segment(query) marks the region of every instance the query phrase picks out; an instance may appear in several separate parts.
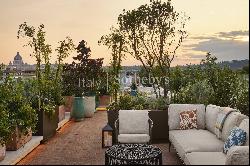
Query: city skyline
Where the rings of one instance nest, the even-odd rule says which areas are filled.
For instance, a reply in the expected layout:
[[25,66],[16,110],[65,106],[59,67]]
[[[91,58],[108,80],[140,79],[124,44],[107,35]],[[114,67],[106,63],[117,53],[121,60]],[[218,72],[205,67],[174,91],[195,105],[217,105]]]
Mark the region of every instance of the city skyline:
[[[37,26],[42,23],[45,25],[45,29],[47,33],[47,42],[53,46],[53,50],[57,46],[57,42],[64,39],[66,36],[70,36],[76,44],[82,39],[86,40],[92,51],[92,58],[104,57],[104,65],[108,65],[110,58],[110,54],[106,47],[98,45],[98,40],[104,35],[108,33],[111,26],[116,24],[117,17],[124,10],[135,9],[141,5],[149,2],[149,0],[140,0],[127,2],[127,0],[75,0],[69,1],[61,0],[47,1],[49,0],[39,1],[33,1],[29,0],[23,1],[12,0],[10,1],[0,1],[0,19],[1,23],[0,30],[0,63],[8,64],[13,58],[18,51],[21,54],[24,62],[31,64],[35,64],[35,59],[30,57],[30,49],[22,47],[26,41],[16,39],[19,24],[25,21],[30,25]],[[192,63],[199,63],[205,56],[209,50],[213,55],[217,56],[219,61],[224,60],[233,60],[248,59],[249,51],[249,23],[248,19],[249,5],[249,0],[222,0],[218,1],[214,0],[207,1],[191,0],[187,1],[176,0],[172,1],[175,10],[179,12],[184,12],[192,18],[188,23],[186,28],[189,34],[188,38],[184,42],[178,53],[173,65],[177,64],[182,65]],[[136,61],[129,55],[122,65],[140,65],[140,62]],[[72,62],[72,57],[71,55],[65,62]],[[51,62],[54,63],[56,56],[52,54],[52,58]]]

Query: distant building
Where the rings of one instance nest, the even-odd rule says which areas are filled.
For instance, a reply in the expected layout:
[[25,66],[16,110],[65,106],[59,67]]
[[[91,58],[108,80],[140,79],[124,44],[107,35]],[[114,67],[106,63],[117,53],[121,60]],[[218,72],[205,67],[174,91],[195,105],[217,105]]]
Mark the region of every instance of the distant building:
[[8,66],[7,64],[5,71],[4,72],[5,75],[7,75],[11,73],[15,75],[13,76],[33,76],[35,75],[36,65],[31,65],[23,62],[22,57],[19,53],[18,51],[14,58],[13,62],[10,61]]
[[[30,64],[24,63],[22,57],[18,51],[14,58],[12,62],[10,61],[8,65],[6,67],[4,71],[4,76],[6,76],[13,73],[14,77],[33,77],[35,76],[36,68],[36,64]],[[51,67],[52,69],[56,69],[57,65],[56,64],[52,64]],[[45,67],[45,65],[43,64],[41,64],[41,70],[43,71]]]

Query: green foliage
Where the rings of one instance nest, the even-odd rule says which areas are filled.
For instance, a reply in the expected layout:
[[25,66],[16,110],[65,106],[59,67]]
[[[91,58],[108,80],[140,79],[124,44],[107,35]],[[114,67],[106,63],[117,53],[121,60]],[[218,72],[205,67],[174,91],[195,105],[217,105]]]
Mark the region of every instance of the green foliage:
[[170,82],[171,96],[172,98],[171,103],[195,103],[212,104],[220,106],[227,106],[239,109],[243,113],[249,115],[249,83],[241,73],[233,71],[228,67],[220,67],[216,62],[217,58],[212,56],[208,52],[206,59],[202,60],[201,65],[194,66],[190,66],[186,68],[182,68],[177,67],[173,68],[171,72]]
[[200,82],[196,82],[193,84],[189,84],[181,89],[179,93],[179,102],[184,103],[188,103],[197,104],[201,103],[202,104],[208,105],[211,99],[210,99],[213,95],[213,90],[211,86],[210,86],[206,80]]
[[245,75],[241,75],[237,77],[236,84],[237,85],[234,90],[233,97],[231,101],[232,105],[233,106],[238,109],[244,114],[249,116],[249,81],[246,80],[244,76]]
[[133,96],[126,94],[121,96],[120,97],[118,101],[119,102],[114,102],[109,105],[108,110],[145,110],[143,109],[152,110],[167,110],[168,103],[167,102],[165,98],[159,98],[155,99],[151,98],[147,98],[147,97],[140,94],[137,96]]
[[103,62],[103,58],[93,59],[90,58],[91,52],[91,50],[87,45],[86,41],[82,40],[76,48],[78,55],[72,58],[77,61],[78,61],[78,63],[74,62],[71,63],[73,64],[66,64],[63,69],[62,80],[63,78],[63,89],[65,89],[64,94],[69,94],[67,95],[73,94],[78,97],[80,97],[84,95],[91,95],[95,94],[98,88],[98,84],[103,73],[102,66]]
[[[37,116],[36,112],[31,106],[31,104],[29,100],[26,96],[24,82],[20,80],[15,80],[10,77],[7,77],[2,85],[1,83],[0,86],[0,105],[2,113],[1,114],[2,118],[1,119],[1,126],[5,124],[7,120],[7,123],[6,128],[0,129],[3,130],[3,137],[9,137],[9,133],[15,132],[17,126],[19,128],[22,133],[26,134],[30,129],[35,132],[35,128],[37,121]],[[3,141],[7,139],[3,138]],[[2,131],[1,134],[2,136]]]
[[112,81],[112,76],[109,75],[108,72],[105,71],[104,70],[100,76],[100,83],[97,90],[99,95],[101,96],[104,95],[110,95],[109,89],[108,85],[112,84],[111,79]]
[[121,64],[123,59],[124,59],[125,55],[124,53],[127,52],[127,47],[125,46],[125,42],[124,35],[120,30],[113,28],[111,28],[111,30],[110,34],[101,37],[100,41],[97,42],[100,44],[102,44],[108,47],[108,49],[111,49],[112,51],[112,56],[110,64],[111,66],[109,69],[109,84],[110,88],[109,90],[113,97],[116,102],[118,98],[118,93],[120,86],[118,79],[119,81],[119,75],[122,68]]
[[[185,30],[186,22],[190,19],[184,14],[178,13],[171,4],[171,0],[166,1],[168,2],[163,2],[159,0],[153,0],[148,4],[142,5],[136,9],[126,11],[125,9],[122,14],[119,15],[118,20],[119,27],[124,35],[126,43],[128,50],[126,51],[135,58],[141,62],[147,73],[153,74],[155,76],[153,71],[156,66],[158,68],[157,72],[159,72],[162,76],[166,78],[170,76],[170,70],[171,64],[175,57],[176,52],[182,43],[183,39],[187,37],[187,33]],[[164,89],[164,97],[167,97],[167,92],[169,88],[166,80],[162,78],[162,82],[161,82],[156,85],[160,86],[161,85]]]
[[3,71],[5,67],[6,66],[2,63],[1,65],[0,63],[0,80],[2,80],[3,75]]
[[55,76],[54,83],[55,87],[54,88],[53,95],[55,98],[55,102],[57,105],[61,105],[62,99],[63,98],[62,96],[66,91],[66,95],[68,90],[69,92],[69,89],[68,88],[64,89],[65,87],[64,85],[63,87],[62,74],[63,68],[63,64],[62,64],[64,59],[68,57],[73,50],[75,50],[75,46],[72,39],[70,37],[66,37],[66,39],[57,43],[60,45],[54,50],[57,52],[57,56],[58,64]]
[[0,145],[4,145],[9,139],[11,133],[11,129],[10,129],[11,127],[8,120],[8,115],[6,109],[6,107],[2,104],[4,103],[0,103],[0,134],[1,132],[0,139]]
[[153,110],[167,110],[169,103],[167,99],[163,97],[160,97],[156,99],[148,99],[147,101],[148,105],[148,109]]
[[[17,37],[20,38],[20,37],[28,39],[27,43],[28,44],[24,46],[29,46],[33,51],[31,56],[35,57],[37,62],[36,69],[36,80],[31,80],[25,84],[25,87],[28,95],[33,97],[28,97],[31,103],[33,108],[39,111],[42,110],[51,115],[55,113],[55,109],[53,108],[57,105],[60,105],[64,103],[62,95],[62,86],[61,81],[62,65],[63,61],[70,53],[74,49],[74,45],[72,39],[68,37],[64,40],[59,42],[59,46],[55,50],[57,53],[58,64],[56,71],[51,68],[50,58],[51,58],[50,54],[52,53],[51,45],[46,43],[46,34],[43,23],[36,28],[29,25],[25,22],[19,26],[18,35]],[[44,73],[41,69],[41,64],[45,62],[45,68]]]

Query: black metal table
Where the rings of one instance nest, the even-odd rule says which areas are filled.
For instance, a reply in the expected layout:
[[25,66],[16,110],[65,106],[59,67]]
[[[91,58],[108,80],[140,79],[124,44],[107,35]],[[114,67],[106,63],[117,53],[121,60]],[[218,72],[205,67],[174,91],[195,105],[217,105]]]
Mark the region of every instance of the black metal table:
[[162,165],[162,154],[161,150],[157,147],[151,145],[143,144],[117,144],[119,145],[114,145],[106,150],[105,155],[105,165]]

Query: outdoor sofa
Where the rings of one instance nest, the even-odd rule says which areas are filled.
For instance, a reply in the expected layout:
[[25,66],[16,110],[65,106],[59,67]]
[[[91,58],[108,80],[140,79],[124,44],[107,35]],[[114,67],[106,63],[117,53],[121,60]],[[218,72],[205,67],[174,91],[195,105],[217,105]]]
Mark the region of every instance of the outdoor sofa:
[[[246,116],[235,110],[228,115],[224,122],[222,130],[222,134],[220,139],[217,138],[216,133],[215,124],[219,113],[221,109],[226,107],[220,107],[213,105],[209,105],[206,107],[202,104],[171,104],[169,107],[168,123],[169,125],[169,135],[170,143],[176,150],[179,156],[183,162],[187,165],[249,165],[249,117]],[[230,148],[227,154],[223,153],[223,147],[225,142],[230,134],[231,130],[237,126],[246,131],[247,135],[245,144],[242,146],[234,146]],[[197,112],[197,129],[180,130],[180,117],[179,119],[180,112],[187,110],[191,110],[196,108]],[[226,109],[232,109],[231,107]]]

